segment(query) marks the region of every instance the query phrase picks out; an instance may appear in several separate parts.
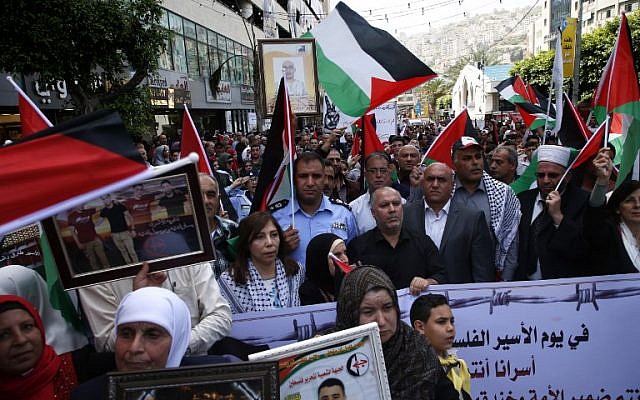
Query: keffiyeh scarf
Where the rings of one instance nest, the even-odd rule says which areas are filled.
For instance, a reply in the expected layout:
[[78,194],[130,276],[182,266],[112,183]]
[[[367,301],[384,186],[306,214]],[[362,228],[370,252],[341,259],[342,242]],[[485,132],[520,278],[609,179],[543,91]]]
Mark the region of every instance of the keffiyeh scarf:
[[491,228],[494,233],[496,240],[496,248],[495,257],[497,270],[502,272],[508,251],[518,232],[518,226],[521,215],[520,204],[518,199],[512,189],[507,185],[492,178],[487,172],[483,172],[482,178],[486,191],[490,208],[490,214]]
[[[255,311],[263,311],[273,309],[272,298],[254,264],[249,259],[248,264],[249,276],[247,282],[242,285],[237,284],[231,275],[231,268],[222,273],[218,281],[222,294],[228,301],[233,313],[241,313]],[[286,276],[284,266],[278,258],[276,264],[275,286],[279,300],[283,307],[296,307],[300,305],[300,301],[298,291],[300,285],[302,268],[301,267],[296,275]]]

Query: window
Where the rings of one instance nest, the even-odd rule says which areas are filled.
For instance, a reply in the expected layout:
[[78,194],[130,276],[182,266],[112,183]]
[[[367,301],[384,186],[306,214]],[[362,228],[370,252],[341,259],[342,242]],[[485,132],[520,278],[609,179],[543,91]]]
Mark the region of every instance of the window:
[[185,39],[186,53],[187,65],[187,69],[189,76],[193,77],[197,77],[199,74],[197,47],[196,41],[191,39]]
[[207,43],[207,29],[199,25],[196,25],[197,40],[200,42]]
[[165,40],[165,50],[160,54],[158,62],[159,64],[159,68],[163,69],[172,70],[173,68],[171,41],[167,40]]
[[198,45],[198,58],[200,69],[200,75],[206,77],[210,76],[210,71],[209,66],[207,50],[209,49],[206,43],[198,42],[197,47]]
[[185,36],[189,38],[196,39],[196,34],[195,23],[187,20],[183,20],[184,26],[184,32]]
[[175,71],[180,72],[187,72],[187,61],[185,47],[184,39],[182,35],[174,34],[172,40],[172,51],[174,66]]
[[175,14],[169,12],[168,14],[169,18],[169,23],[170,29],[179,34],[183,34],[182,18],[179,16]]

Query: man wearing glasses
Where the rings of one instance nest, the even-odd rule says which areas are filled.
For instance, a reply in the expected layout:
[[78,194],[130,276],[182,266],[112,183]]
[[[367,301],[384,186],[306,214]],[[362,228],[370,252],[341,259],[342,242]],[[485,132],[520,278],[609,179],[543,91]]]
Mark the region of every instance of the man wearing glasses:
[[504,280],[529,280],[573,277],[587,275],[589,271],[585,271],[587,249],[582,230],[582,219],[587,206],[588,194],[570,182],[571,172],[564,175],[571,162],[571,153],[569,148],[555,145],[543,145],[538,148],[537,188],[522,192],[518,195],[521,205],[522,216],[519,226],[519,265],[515,275],[505,269]]

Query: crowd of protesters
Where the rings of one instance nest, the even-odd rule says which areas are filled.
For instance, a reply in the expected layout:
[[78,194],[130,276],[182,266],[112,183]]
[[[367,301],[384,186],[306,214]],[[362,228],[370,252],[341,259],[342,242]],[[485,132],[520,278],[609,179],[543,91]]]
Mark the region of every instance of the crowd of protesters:
[[[384,150],[364,156],[352,149],[354,138],[350,131],[304,129],[296,133],[296,159],[293,166],[294,197],[271,205],[268,210],[250,213],[268,141],[266,133],[208,135],[202,143],[214,174],[199,176],[211,238],[217,253],[216,261],[149,274],[146,262],[135,277],[79,289],[81,311],[85,318],[84,335],[68,324],[51,307],[41,278],[20,267],[0,268],[5,283],[0,286],[0,392],[14,399],[60,399],[104,396],[106,371],[130,371],[241,359],[256,349],[229,339],[233,314],[337,301],[336,330],[375,321],[379,325],[392,398],[448,399],[469,398],[469,377],[464,363],[447,354],[454,337],[453,317],[445,299],[436,297],[420,298],[411,314],[413,326],[402,323],[395,289],[406,289],[418,296],[432,285],[508,280],[531,280],[640,271],[640,187],[637,182],[622,183],[606,201],[605,195],[612,187],[613,153],[605,148],[580,171],[568,171],[571,151],[542,130],[531,132],[521,123],[488,121],[483,128],[458,140],[451,149],[451,162],[426,165],[421,162],[431,143],[441,134],[445,123],[404,128],[384,143]],[[140,154],[153,167],[178,160],[180,143],[160,134],[150,143],[137,143]],[[509,187],[535,159],[537,187],[517,194]]]

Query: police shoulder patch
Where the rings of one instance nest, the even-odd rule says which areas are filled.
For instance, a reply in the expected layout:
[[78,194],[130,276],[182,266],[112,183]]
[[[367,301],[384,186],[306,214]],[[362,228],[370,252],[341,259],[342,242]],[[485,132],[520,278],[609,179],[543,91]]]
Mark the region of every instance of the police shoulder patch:
[[336,198],[337,199],[331,198],[329,198],[330,203],[343,206],[344,207],[351,211],[351,207],[346,203],[340,199]]
[[287,206],[289,202],[289,200],[288,199],[284,199],[272,204],[268,207],[269,211],[273,212],[283,208]]

